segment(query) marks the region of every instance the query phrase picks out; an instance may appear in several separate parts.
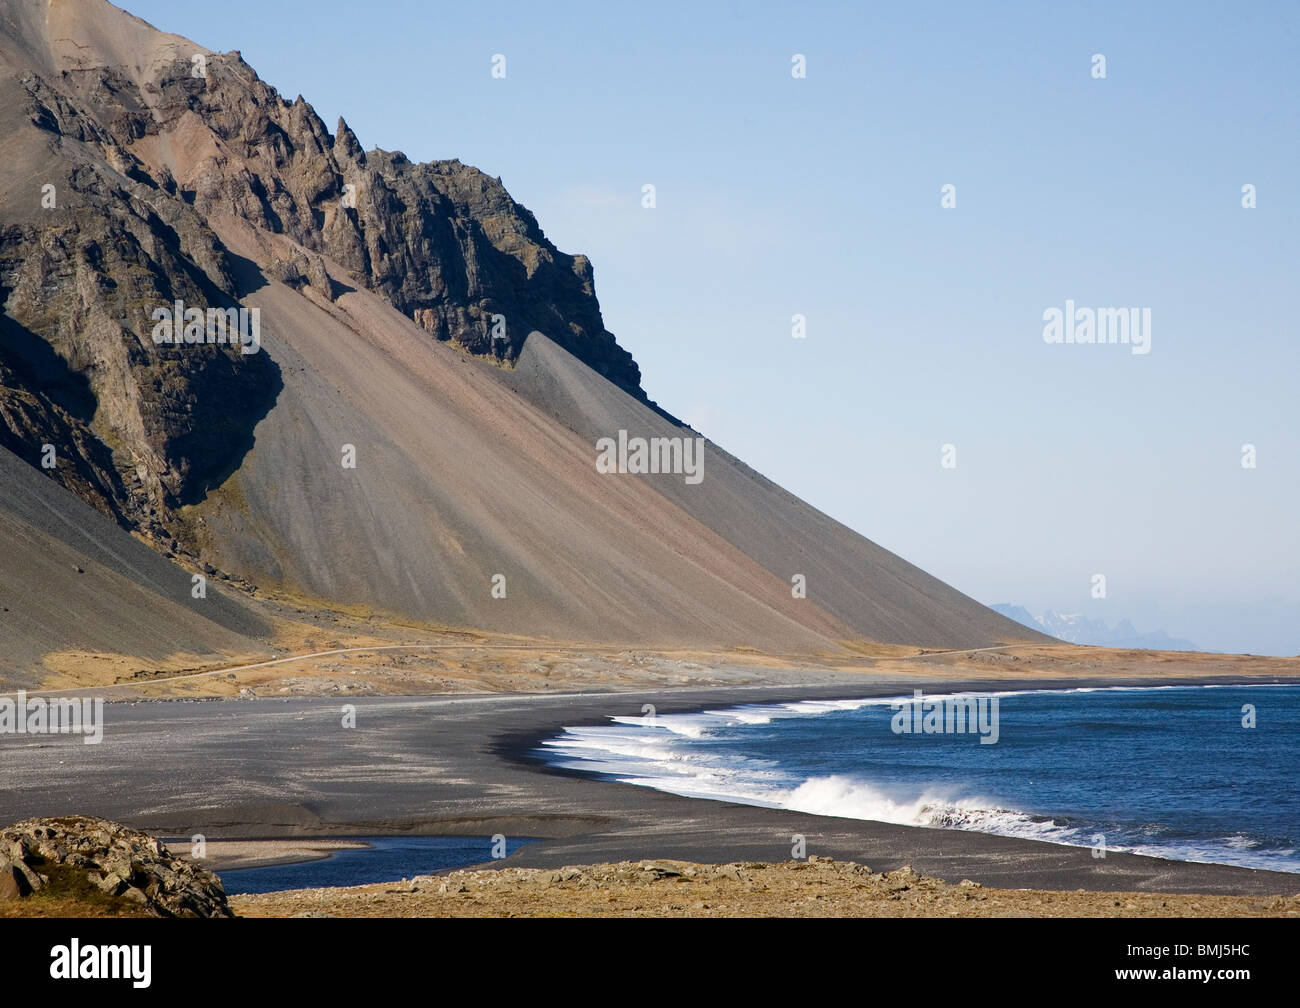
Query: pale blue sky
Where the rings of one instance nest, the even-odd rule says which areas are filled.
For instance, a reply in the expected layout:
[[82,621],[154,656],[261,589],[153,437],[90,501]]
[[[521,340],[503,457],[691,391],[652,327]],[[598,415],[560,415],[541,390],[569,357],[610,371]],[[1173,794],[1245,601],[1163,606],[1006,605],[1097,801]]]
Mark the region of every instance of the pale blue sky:
[[[288,98],[303,94],[331,128],[341,113],[366,147],[381,146],[419,160],[456,157],[500,178],[561,249],[590,255],[606,323],[641,364],[650,396],[812,504],[983,601],[1051,607],[1185,637],[1208,649],[1300,653],[1300,485],[1297,178],[1300,150],[1300,4],[1248,4],[985,4],[565,3],[316,2],[308,8],[247,0],[178,5],[172,0],[127,0],[131,12],[216,50],[235,49]],[[1150,307],[1153,350],[1141,357],[1120,346],[1045,345],[1042,312],[1070,298],[1083,307]],[[1108,576],[1108,599],[1090,598],[1092,574]],[[792,314],[808,316],[807,340],[790,338]],[[1244,442],[1257,445],[1258,469],[1240,467]],[[957,446],[957,469],[940,468],[942,444]],[[807,56],[807,79],[791,78],[791,54]],[[657,186],[657,208],[641,209],[642,184]],[[1258,208],[1242,209],[1241,186],[1256,185]],[[957,208],[940,208],[942,185],[956,185]],[[1106,80],[1091,77],[1092,54],[1106,55]],[[489,74],[495,53],[506,55],[506,79]]]

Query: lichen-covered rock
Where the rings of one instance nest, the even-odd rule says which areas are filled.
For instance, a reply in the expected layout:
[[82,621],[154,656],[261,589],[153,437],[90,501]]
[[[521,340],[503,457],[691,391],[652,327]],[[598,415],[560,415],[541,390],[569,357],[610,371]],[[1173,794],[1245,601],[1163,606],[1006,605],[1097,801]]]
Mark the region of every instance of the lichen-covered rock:
[[88,882],[107,896],[129,901],[160,917],[233,917],[222,885],[216,874],[175,855],[156,838],[114,822],[94,817],[78,816],[28,820],[0,830],[0,901],[24,898],[51,885],[51,877],[61,870],[82,872]]

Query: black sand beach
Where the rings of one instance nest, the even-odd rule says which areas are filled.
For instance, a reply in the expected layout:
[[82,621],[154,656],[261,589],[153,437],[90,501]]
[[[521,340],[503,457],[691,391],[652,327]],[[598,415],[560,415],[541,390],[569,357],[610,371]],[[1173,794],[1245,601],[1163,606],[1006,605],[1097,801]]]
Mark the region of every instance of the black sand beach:
[[[104,743],[86,746],[79,738],[0,737],[0,819],[79,813],[99,815],[168,836],[202,834],[210,840],[400,834],[541,837],[502,864],[542,867],[655,858],[708,862],[789,860],[793,835],[806,836],[807,853],[866,863],[879,872],[905,866],[951,881],[968,878],[990,887],[1290,895],[1300,890],[1300,879],[1291,874],[1187,863],[1114,853],[1096,860],[1089,850],[967,832],[899,826],[684,798],[546,767],[531,754],[538,741],[566,725],[601,723],[611,715],[638,715],[646,702],[666,714],[746,703],[857,697],[911,692],[916,679],[854,679],[827,684],[749,689],[705,689],[627,693],[115,703],[107,706]],[[1143,684],[1124,680],[1061,682],[926,682],[926,691]],[[356,728],[341,728],[343,703],[356,705]]]

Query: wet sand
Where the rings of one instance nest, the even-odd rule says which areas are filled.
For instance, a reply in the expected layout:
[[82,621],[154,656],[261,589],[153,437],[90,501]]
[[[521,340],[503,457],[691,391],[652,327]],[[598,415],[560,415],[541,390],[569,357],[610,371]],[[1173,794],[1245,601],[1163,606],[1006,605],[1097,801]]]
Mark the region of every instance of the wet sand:
[[[301,840],[259,839],[207,841],[203,862],[210,870],[219,871],[273,866],[323,860],[337,850],[366,849],[371,846],[361,841],[319,838]],[[173,853],[184,856],[192,856],[192,840],[186,837],[163,838]]]

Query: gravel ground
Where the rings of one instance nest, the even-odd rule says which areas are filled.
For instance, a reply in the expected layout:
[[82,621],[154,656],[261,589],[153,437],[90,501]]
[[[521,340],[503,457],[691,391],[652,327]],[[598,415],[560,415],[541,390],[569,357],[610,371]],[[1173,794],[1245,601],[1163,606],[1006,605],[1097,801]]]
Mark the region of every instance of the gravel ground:
[[249,917],[335,916],[342,917],[747,917],[1300,917],[1300,895],[1259,897],[1182,894],[986,889],[967,879],[953,885],[904,867],[889,873],[873,873],[869,867],[812,856],[806,861],[704,865],[680,861],[646,861],[553,869],[474,870],[359,887],[302,890],[234,897],[229,901],[238,915]]

